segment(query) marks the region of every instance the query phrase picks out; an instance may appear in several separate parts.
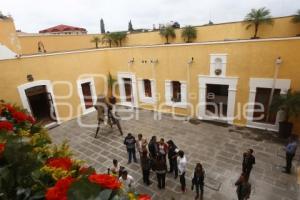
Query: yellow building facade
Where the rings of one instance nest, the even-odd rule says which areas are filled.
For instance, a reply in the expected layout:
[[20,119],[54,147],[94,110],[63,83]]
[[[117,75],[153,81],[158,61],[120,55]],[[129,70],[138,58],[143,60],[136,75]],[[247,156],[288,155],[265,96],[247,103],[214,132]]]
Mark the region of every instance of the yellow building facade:
[[[94,110],[89,104],[96,103],[96,94],[107,94],[107,75],[109,71],[117,81],[115,96],[118,96],[118,103],[130,107],[137,107],[165,112],[173,112],[180,115],[190,115],[202,119],[211,119],[237,125],[278,131],[278,123],[281,118],[280,112],[267,122],[263,119],[255,120],[254,116],[260,113],[255,110],[254,104],[259,102],[265,105],[268,100],[273,84],[275,88],[275,94],[285,94],[288,89],[300,90],[300,82],[299,78],[300,70],[300,37],[295,37],[300,31],[300,26],[292,23],[290,17],[276,18],[273,26],[262,26],[259,33],[260,39],[251,41],[252,30],[246,30],[241,22],[197,27],[198,37],[194,43],[184,43],[180,37],[181,30],[177,30],[177,38],[169,45],[163,45],[164,41],[157,32],[134,34],[129,34],[124,47],[120,47],[93,49],[94,44],[89,41],[95,35],[75,36],[17,36],[21,45],[21,51],[16,46],[12,47],[7,34],[0,34],[0,43],[6,46],[21,57],[10,57],[0,60],[0,98],[20,104],[31,112],[41,109],[37,105],[39,101],[41,105],[50,105],[47,112],[55,113],[58,123],[71,119]],[[48,53],[37,54],[37,44],[40,40],[43,44]],[[14,29],[13,22],[0,21],[0,33],[7,22]],[[300,123],[294,123],[294,132],[300,134]],[[280,69],[275,83],[273,78],[276,66]],[[83,96],[93,96],[89,103]],[[281,62],[276,64],[280,56]],[[15,35],[15,30],[10,33]]]

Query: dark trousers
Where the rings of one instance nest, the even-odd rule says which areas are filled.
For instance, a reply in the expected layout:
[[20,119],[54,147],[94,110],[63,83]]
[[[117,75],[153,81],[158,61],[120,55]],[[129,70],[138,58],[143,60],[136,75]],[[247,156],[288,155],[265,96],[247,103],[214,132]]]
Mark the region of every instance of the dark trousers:
[[176,178],[178,175],[178,171],[177,162],[176,158],[174,159],[169,159],[170,170],[168,171],[173,172],[174,170],[175,176]]
[[146,170],[143,170],[143,182],[148,185],[150,184],[149,176],[150,174],[150,169]]
[[166,173],[157,173],[158,188],[160,189],[164,189],[165,187],[165,183]]
[[200,190],[201,192],[201,196],[203,196],[204,190],[204,183],[200,183],[202,184],[197,184],[195,185],[196,191],[197,196],[199,196]]
[[181,190],[184,191],[186,190],[186,186],[185,175],[185,171],[184,173],[180,175],[180,176]]
[[250,175],[252,168],[253,167],[243,167],[243,172],[245,173],[245,177],[248,181],[250,176]]
[[133,149],[127,149],[128,155],[128,161],[130,164],[132,160],[132,156],[135,163],[136,161],[137,163],[136,153],[135,148],[131,148]]
[[293,157],[294,159],[295,154],[286,153],[286,172],[290,173],[291,171],[292,163]]

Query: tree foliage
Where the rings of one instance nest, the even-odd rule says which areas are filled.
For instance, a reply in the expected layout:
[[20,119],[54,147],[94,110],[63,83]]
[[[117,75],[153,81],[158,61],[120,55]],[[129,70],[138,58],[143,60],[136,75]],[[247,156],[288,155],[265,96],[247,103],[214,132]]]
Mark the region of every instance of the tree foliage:
[[128,31],[130,32],[134,31],[133,26],[131,20],[130,20],[128,24]]
[[99,48],[99,44],[101,41],[101,40],[98,36],[94,36],[92,40],[90,41],[93,43],[95,43],[96,48]]
[[196,39],[197,37],[197,29],[195,27],[191,26],[187,26],[183,28],[181,36],[182,36],[182,37],[185,41],[185,42],[189,43]]
[[292,22],[296,23],[300,23],[300,9],[299,9],[292,19]]
[[105,34],[105,26],[104,21],[101,17],[100,24],[101,34]]
[[164,36],[166,40],[166,44],[169,44],[169,39],[172,38],[176,38],[176,35],[175,30],[172,26],[168,26],[166,27],[162,27],[159,32],[159,33],[163,38]]
[[252,27],[254,27],[254,33],[253,37],[254,39],[257,38],[257,35],[260,25],[265,24],[271,25],[273,24],[273,20],[271,15],[270,14],[270,10],[264,7],[262,8],[256,9],[252,9],[250,13],[247,14],[244,20],[245,26],[246,24],[246,29],[248,29]]

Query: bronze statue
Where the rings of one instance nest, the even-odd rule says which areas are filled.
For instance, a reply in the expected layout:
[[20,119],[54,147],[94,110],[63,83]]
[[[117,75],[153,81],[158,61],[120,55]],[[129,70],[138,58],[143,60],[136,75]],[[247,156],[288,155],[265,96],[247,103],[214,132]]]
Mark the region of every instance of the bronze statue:
[[114,112],[113,108],[115,104],[115,102],[108,102],[105,96],[101,95],[100,94],[97,98],[97,102],[95,106],[94,106],[97,111],[97,115],[98,123],[96,132],[95,137],[96,138],[98,133],[100,129],[100,124],[105,122],[106,117],[107,118],[107,122],[111,127],[112,129],[113,125],[117,125],[121,135],[123,135],[123,132],[118,118],[120,117]]

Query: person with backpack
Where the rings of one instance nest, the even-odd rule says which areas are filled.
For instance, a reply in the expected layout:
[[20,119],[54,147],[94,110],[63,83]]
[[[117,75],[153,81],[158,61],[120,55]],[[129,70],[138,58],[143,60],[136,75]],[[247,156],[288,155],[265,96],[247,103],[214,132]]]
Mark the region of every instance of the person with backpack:
[[[197,163],[197,164],[194,171],[194,175],[192,179],[192,185],[191,189],[193,190],[195,186],[196,188],[196,195],[195,200],[200,198],[202,200],[203,198],[204,188],[204,184],[205,172],[201,164],[199,163]],[[201,190],[201,194],[199,196],[199,194]]]
[[128,164],[132,163],[131,162],[133,157],[134,162],[137,163],[136,152],[135,148],[136,142],[135,138],[131,133],[127,133],[129,134],[125,137],[124,141],[124,145],[125,143],[128,154]]

